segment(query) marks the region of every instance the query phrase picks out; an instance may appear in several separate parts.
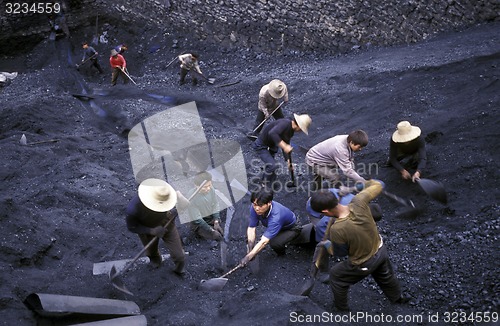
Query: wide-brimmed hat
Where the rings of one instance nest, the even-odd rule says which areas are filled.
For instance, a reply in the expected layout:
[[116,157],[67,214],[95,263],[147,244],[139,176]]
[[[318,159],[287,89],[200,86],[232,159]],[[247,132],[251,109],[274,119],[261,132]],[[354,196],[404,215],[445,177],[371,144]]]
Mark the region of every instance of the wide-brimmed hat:
[[413,126],[407,121],[400,121],[397,126],[397,130],[393,133],[392,138],[393,141],[397,143],[401,143],[410,141],[415,139],[419,136],[421,135],[421,130],[419,127]]
[[270,95],[274,98],[277,99],[282,98],[285,94],[287,90],[287,87],[281,80],[275,79],[268,84],[269,86],[268,90]]
[[119,53],[114,49],[112,49],[111,52],[111,56],[115,56]]
[[311,117],[310,116],[306,114],[298,115],[294,113],[294,118],[301,130],[307,135],[308,135],[308,129],[312,121]]
[[142,181],[138,188],[138,194],[141,201],[145,206],[151,210],[158,212],[165,212],[170,210],[176,205],[177,201],[177,195],[175,190],[165,181],[160,179],[150,178]]

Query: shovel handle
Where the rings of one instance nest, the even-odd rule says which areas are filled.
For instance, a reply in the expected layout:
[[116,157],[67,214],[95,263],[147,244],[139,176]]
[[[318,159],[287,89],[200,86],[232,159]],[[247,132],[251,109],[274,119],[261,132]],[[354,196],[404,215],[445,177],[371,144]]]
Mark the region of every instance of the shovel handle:
[[242,263],[239,264],[226,273],[221,276],[220,277],[220,278],[224,278],[228,276],[237,270],[244,266],[244,265],[240,264]]
[[281,102],[265,119],[256,127],[254,128],[253,132],[255,133],[266,121],[270,119],[270,118],[284,103],[285,102]]

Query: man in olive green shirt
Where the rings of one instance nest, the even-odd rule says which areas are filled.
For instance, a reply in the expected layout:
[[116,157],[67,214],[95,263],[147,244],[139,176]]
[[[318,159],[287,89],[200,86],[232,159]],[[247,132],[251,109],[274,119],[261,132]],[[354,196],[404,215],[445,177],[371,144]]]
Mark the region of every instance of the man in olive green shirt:
[[348,300],[348,292],[350,285],[354,285],[369,275],[373,277],[390,301],[394,303],[407,303],[410,298],[402,295],[399,283],[393,271],[386,249],[380,236],[368,205],[370,201],[379,195],[383,189],[383,182],[375,180],[365,182],[365,187],[347,206],[338,204],[338,199],[328,190],[323,190],[313,193],[311,200],[311,208],[327,216],[338,218],[328,231],[330,243],[326,245],[332,255],[341,256],[349,255],[349,259],[334,265],[330,271],[330,285],[334,298],[334,305],[338,311],[349,311]]
[[204,171],[197,174],[194,179],[195,188],[190,191],[188,195],[192,195],[201,184],[206,181],[204,185],[194,197],[190,201],[190,205],[188,209],[189,214],[192,221],[191,226],[195,233],[205,239],[210,240],[223,241],[223,230],[219,212],[220,210],[216,193],[212,183],[212,175],[208,172]]

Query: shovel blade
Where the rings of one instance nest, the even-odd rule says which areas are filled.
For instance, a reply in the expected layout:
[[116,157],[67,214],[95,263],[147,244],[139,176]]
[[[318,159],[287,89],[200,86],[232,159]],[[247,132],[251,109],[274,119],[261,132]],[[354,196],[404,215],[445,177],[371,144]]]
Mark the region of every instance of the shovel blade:
[[420,179],[419,178],[418,183],[423,190],[427,194],[432,198],[444,204],[447,204],[447,195],[443,185],[441,183],[428,179]]
[[223,278],[219,277],[220,278],[214,278],[207,280],[202,280],[199,285],[198,289],[205,291],[210,291],[214,292],[222,290],[228,280],[227,278]]
[[297,295],[304,296],[309,296],[315,284],[315,279],[313,278],[309,278],[302,286],[298,292]]
[[123,282],[120,276],[115,267],[116,266],[113,266],[110,271],[109,274],[110,280],[113,286],[114,287],[120,291],[130,295],[133,295],[126,287]]

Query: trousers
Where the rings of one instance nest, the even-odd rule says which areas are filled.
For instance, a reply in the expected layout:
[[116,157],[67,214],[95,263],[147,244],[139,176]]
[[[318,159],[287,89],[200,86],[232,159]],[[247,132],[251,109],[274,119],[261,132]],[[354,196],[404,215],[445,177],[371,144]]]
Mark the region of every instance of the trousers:
[[395,302],[401,297],[401,290],[399,282],[394,273],[385,245],[382,245],[374,256],[364,263],[360,265],[354,265],[348,260],[335,264],[330,270],[330,287],[333,294],[335,307],[340,310],[345,311],[349,310],[348,301],[348,295],[349,287],[359,282],[370,274],[391,302]]
[[[180,237],[177,229],[174,223],[170,223],[162,239],[165,245],[170,252],[171,258],[175,265],[174,271],[180,273],[184,271],[185,260],[184,251]],[[145,254],[152,260],[161,261],[161,257],[159,249],[159,239],[156,239],[152,245],[148,249]],[[139,234],[139,237],[143,245],[146,246],[155,236],[148,234]]]

